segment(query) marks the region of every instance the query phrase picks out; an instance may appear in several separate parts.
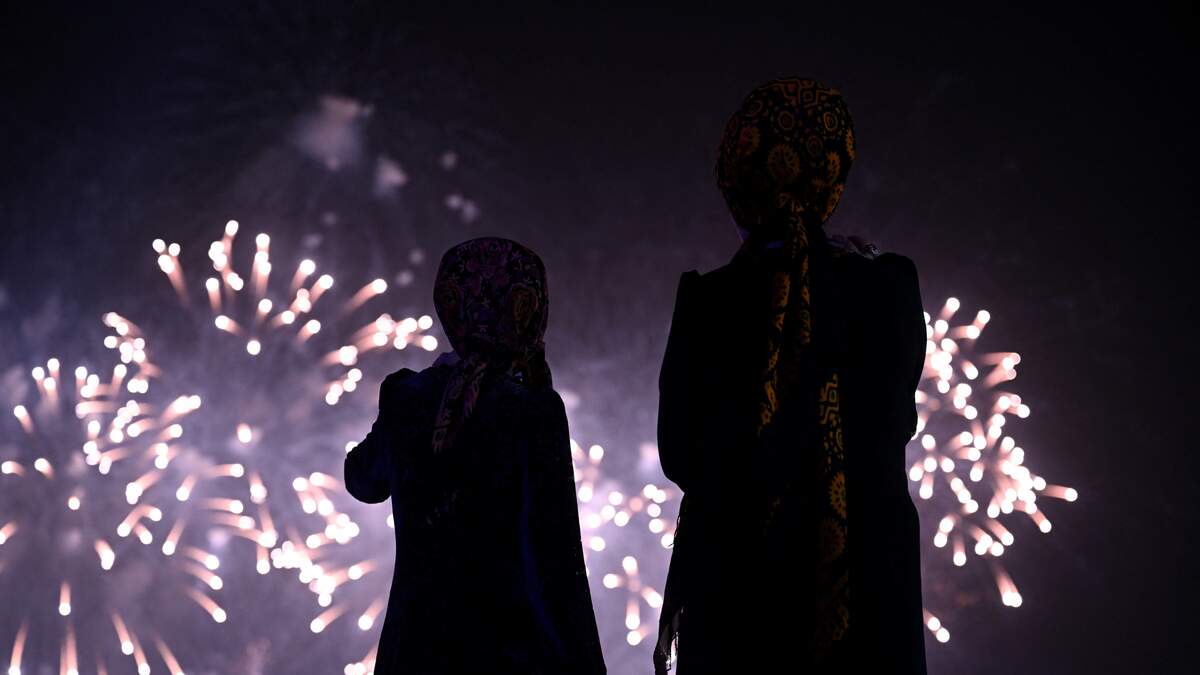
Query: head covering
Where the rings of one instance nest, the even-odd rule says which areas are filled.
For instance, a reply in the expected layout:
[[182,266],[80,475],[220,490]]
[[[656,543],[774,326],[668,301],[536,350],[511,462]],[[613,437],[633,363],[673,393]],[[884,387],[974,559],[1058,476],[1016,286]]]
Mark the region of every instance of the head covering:
[[451,366],[452,370],[435,422],[432,448],[437,452],[452,446],[461,428],[474,409],[484,380],[490,374],[508,375],[530,386],[551,386],[551,374],[545,360],[543,337],[548,319],[548,298],[545,266],[535,252],[513,241],[494,236],[465,241],[449,249],[442,258],[434,288],[435,307],[443,328],[458,358]]
[[813,228],[818,228],[832,215],[838,204],[855,155],[853,124],[845,102],[839,92],[812,80],[785,79],[769,82],[752,91],[726,125],[716,167],[718,185],[737,225],[751,234],[751,239],[766,241],[802,238]]
[[[817,487],[823,496],[818,500],[814,624],[808,651],[816,663],[825,663],[834,643],[846,637],[849,624],[846,499],[838,375],[827,359],[814,358],[810,262],[824,253],[822,225],[837,208],[855,153],[852,119],[840,92],[813,80],[789,78],[769,82],[751,91],[725,127],[716,165],[717,182],[737,226],[748,235],[734,260],[753,261],[772,259],[771,310],[763,319],[768,328],[763,358],[756,433],[760,434],[774,418],[782,396],[806,406],[791,414],[814,415],[823,457]],[[678,621],[666,615],[681,608],[666,606],[655,657],[656,672],[666,672]],[[769,498],[764,528],[768,537],[780,504],[795,492],[792,485]],[[796,447],[794,452],[813,453],[814,447]]]
[[[766,241],[783,241],[784,264],[773,275],[765,359],[761,377],[758,432],[771,422],[784,395],[795,395],[797,402],[815,401],[816,407],[794,413],[815,415],[824,459],[818,482],[821,494],[817,526],[816,631],[811,637],[811,655],[821,663],[835,642],[845,638],[849,627],[849,569],[847,552],[847,517],[838,372],[829,364],[805,356],[813,344],[812,294],[810,268],[818,243],[824,240],[823,226],[839,203],[855,153],[852,119],[839,91],[807,78],[770,81],[751,92],[726,126],[717,166],[718,183],[737,225],[751,233],[739,254],[754,255]],[[772,496],[766,520],[767,529],[787,492]],[[795,452],[810,452],[815,449],[801,446]]]

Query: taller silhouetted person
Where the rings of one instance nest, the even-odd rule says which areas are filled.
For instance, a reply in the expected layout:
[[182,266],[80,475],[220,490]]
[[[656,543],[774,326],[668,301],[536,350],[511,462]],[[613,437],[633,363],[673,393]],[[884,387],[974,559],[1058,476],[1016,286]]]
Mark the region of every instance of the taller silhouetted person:
[[914,394],[924,364],[926,335],[916,270],[909,258],[879,252],[861,240],[826,237],[823,227],[838,205],[856,150],[851,117],[840,92],[812,80],[784,78],[753,90],[726,126],[716,166],[717,181],[744,242],[729,264],[705,274],[682,274],[660,378],[659,445],[663,470],[684,492],[654,659],[660,675],[677,659],[680,675],[707,673],[925,673],[917,515],[907,491],[905,448],[916,425]]
[[389,375],[381,385],[378,417],[367,437],[345,457],[346,489],[359,500],[374,504],[392,498],[397,559],[374,671],[377,675],[420,673],[563,673],[596,674],[605,672],[584,564],[565,409],[553,387],[542,340],[549,314],[545,267],[535,252],[507,239],[481,238],[453,246],[442,259],[433,293],[438,316],[453,348],[420,373],[405,369]]

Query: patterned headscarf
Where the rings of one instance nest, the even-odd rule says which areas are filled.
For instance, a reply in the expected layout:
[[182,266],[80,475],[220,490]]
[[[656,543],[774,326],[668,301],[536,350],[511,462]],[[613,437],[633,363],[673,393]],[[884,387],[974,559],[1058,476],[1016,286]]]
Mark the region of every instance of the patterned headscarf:
[[[819,243],[824,237],[821,227],[837,207],[855,154],[852,120],[840,92],[810,79],[786,79],[769,82],[752,91],[726,125],[716,169],[719,187],[738,226],[751,233],[738,255],[751,256],[769,242],[781,241],[786,262],[772,277],[772,313],[764,319],[769,326],[759,405],[758,433],[772,421],[782,395],[815,393],[816,410],[800,413],[816,415],[824,453],[820,481],[824,496],[819,502],[816,629],[812,646],[815,659],[822,660],[837,641],[845,639],[849,624],[849,569],[847,553],[847,516],[838,373],[826,363],[809,363],[808,371],[801,371],[802,354],[811,349],[813,330],[810,266],[813,250],[810,239]],[[765,527],[770,528],[775,513],[786,494],[772,495]],[[812,451],[804,446],[796,452]]]
[[531,386],[551,386],[551,374],[545,360],[543,337],[548,321],[547,279],[543,262],[533,251],[511,240],[493,237],[467,240],[449,249],[442,258],[434,288],[434,302],[442,326],[459,359],[454,364],[435,423],[432,448],[436,452],[451,447],[463,425],[474,409],[484,380],[489,373],[507,374]]

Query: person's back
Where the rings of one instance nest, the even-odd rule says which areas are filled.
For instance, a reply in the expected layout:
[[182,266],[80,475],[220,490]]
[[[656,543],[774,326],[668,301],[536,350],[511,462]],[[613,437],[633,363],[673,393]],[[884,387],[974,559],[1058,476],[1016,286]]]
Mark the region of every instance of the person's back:
[[[388,376],[381,386],[379,416],[368,437],[347,455],[345,469],[346,488],[361,501],[378,502],[391,497],[396,539],[396,564],[374,673],[456,673],[463,672],[604,673],[582,554],[566,418],[561,400],[548,383],[524,367],[515,368],[491,352],[486,366],[478,356],[479,348],[462,347],[467,359],[450,352],[420,373],[405,369]],[[454,311],[454,303],[440,302],[439,313]]]
[[[811,476],[815,453],[803,451],[816,431],[815,420],[786,404],[759,440],[753,434],[764,329],[762,321],[773,265],[761,259],[736,261],[705,274],[684,274],[661,378],[660,449],[664,472],[688,494],[687,523],[675,556],[703,558],[700,607],[691,608],[691,626],[711,618],[712,625],[699,628],[712,639],[688,639],[693,662],[784,665],[795,660],[786,650],[771,649],[768,644],[786,644],[810,628],[803,610],[815,600],[801,583],[815,572],[803,538],[791,538],[799,530],[812,529],[810,495],[798,492],[776,516],[778,531],[792,533],[765,541],[756,527],[766,506],[763,495],[781,492],[800,476]],[[872,258],[832,248],[821,276],[830,289],[820,295],[822,323],[835,336],[833,358],[842,377],[842,414],[847,451],[851,520],[856,536],[850,554],[858,593],[851,594],[851,615],[857,617],[859,643],[873,647],[862,656],[915,663],[923,660],[920,622],[919,556],[916,515],[904,480],[903,451],[916,421],[912,395],[924,361],[925,335],[915,271],[910,260],[891,253]],[[790,617],[781,623],[766,619],[779,611]],[[760,617],[736,626],[728,617]],[[880,630],[888,624],[905,629]]]
[[904,447],[915,427],[914,393],[924,361],[925,331],[915,270],[910,260],[846,240],[827,240],[821,226],[836,207],[854,152],[850,118],[837,92],[807,80],[778,80],[753,91],[727,127],[718,162],[718,180],[745,241],[731,263],[703,275],[691,271],[682,275],[660,378],[659,447],[663,470],[684,492],[655,659],[656,671],[665,672],[677,647],[680,675],[746,669],[750,672],[925,672],[917,520],[905,483]]

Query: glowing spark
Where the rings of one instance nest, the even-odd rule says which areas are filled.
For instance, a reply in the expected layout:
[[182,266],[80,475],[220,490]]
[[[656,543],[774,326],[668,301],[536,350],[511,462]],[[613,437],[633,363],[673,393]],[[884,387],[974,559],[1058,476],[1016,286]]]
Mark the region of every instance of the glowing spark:
[[[966,323],[953,323],[962,302],[950,297],[934,318],[926,314],[927,359],[921,383],[915,397],[918,410],[917,431],[908,447],[908,477],[917,497],[914,501],[922,513],[921,522],[937,522],[926,560],[938,560],[945,548],[954,567],[965,567],[973,557],[987,559],[1002,605],[1018,608],[1023,602],[1016,585],[998,561],[1017,541],[1012,525],[1001,522],[1007,515],[1021,521],[1020,514],[1044,534],[1051,530],[1051,522],[1038,505],[1042,496],[1072,502],[1079,496],[1074,489],[1050,484],[1026,466],[1026,453],[1011,433],[1011,418],[1024,419],[1032,412],[1020,396],[1007,389],[1022,359],[1016,352],[977,352],[977,342],[991,319],[990,313],[982,310]],[[926,626],[940,643],[951,639],[943,620],[926,610]]]
[[[182,295],[180,313],[154,312],[136,322],[112,312],[106,321],[112,330],[105,345],[119,353],[138,389],[155,389],[151,402],[181,400],[176,413],[189,414],[188,429],[139,429],[140,436],[167,446],[152,455],[168,463],[178,462],[179,447],[195,470],[173,488],[177,501],[192,504],[228,540],[250,546],[256,576],[278,569],[292,569],[315,592],[324,611],[309,624],[314,633],[326,633],[339,624],[354,624],[361,633],[375,627],[384,605],[334,603],[344,586],[379,577],[377,570],[391,568],[390,561],[368,559],[335,566],[329,558],[359,535],[360,523],[350,515],[368,511],[349,498],[332,474],[341,472],[342,442],[328,442],[330,433],[357,421],[361,425],[375,415],[377,382],[364,382],[364,366],[376,379],[408,360],[439,348],[431,316],[396,317],[373,308],[390,301],[388,281],[376,278],[359,285],[321,269],[316,255],[282,267],[290,273],[271,275],[278,240],[259,232],[247,254],[238,242],[239,224],[230,220],[221,238],[207,245],[207,260],[212,270],[202,284],[186,284],[187,272],[198,262],[177,246],[167,276],[197,290],[195,299]],[[162,547],[164,555],[184,552],[183,570],[205,588],[222,589],[225,582],[204,562],[169,533]],[[217,623],[226,620],[223,606],[191,596]],[[134,503],[148,486],[136,482],[126,492]],[[175,339],[195,333],[195,344],[179,351]],[[127,533],[136,535],[143,514],[131,514]],[[139,419],[135,415],[117,430],[126,436]],[[367,391],[346,409],[345,401],[361,388]],[[371,527],[390,527],[390,518],[380,516]],[[237,269],[246,259],[252,261],[245,272]],[[412,344],[422,349],[396,353]],[[338,622],[342,615],[353,617],[353,622]],[[195,324],[194,332],[178,328]]]
[[[16,454],[0,459],[0,577],[6,585],[22,584],[27,602],[18,610],[26,614],[9,653],[9,672],[21,672],[31,625],[40,653],[28,655],[45,664],[58,660],[60,672],[79,672],[80,651],[101,670],[136,652],[139,668],[149,669],[153,656],[137,651],[137,634],[153,639],[164,662],[176,673],[181,669],[153,621],[155,604],[142,597],[152,589],[167,591],[187,590],[186,571],[146,546],[169,528],[176,543],[184,536],[184,515],[169,497],[183,479],[173,467],[155,462],[155,447],[168,446],[175,436],[171,431],[190,410],[155,407],[144,402],[137,356],[143,347],[120,317],[106,316],[109,327],[125,335],[129,349],[117,351],[122,360],[135,366],[133,378],[129,366],[119,362],[106,381],[83,365],[74,369],[74,383],[59,387],[61,364],[56,358],[30,371],[37,399],[14,405],[14,417],[24,441],[19,447],[0,447],[0,452]],[[150,570],[139,591],[130,593],[112,585],[112,573],[128,574],[130,570]],[[103,622],[73,623],[80,607],[100,610],[114,619],[110,628]],[[187,545],[199,551],[207,525],[197,518]],[[113,657],[105,648],[113,646],[114,628],[121,655]],[[135,632],[121,617],[139,616]],[[176,246],[161,245],[165,255],[178,255]],[[210,590],[221,589],[208,578]]]

